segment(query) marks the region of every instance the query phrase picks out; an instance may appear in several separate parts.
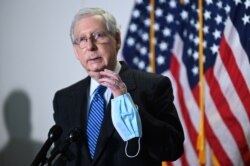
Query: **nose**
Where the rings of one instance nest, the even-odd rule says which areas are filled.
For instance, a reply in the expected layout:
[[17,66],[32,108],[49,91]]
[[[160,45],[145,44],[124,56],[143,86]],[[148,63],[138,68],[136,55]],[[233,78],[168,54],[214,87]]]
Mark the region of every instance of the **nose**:
[[98,48],[97,47],[93,39],[89,38],[87,41],[87,50],[90,51],[94,51]]

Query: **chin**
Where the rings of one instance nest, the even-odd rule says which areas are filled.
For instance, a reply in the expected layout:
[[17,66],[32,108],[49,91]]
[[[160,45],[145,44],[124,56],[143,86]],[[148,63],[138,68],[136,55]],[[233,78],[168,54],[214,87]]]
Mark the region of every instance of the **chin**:
[[99,67],[97,68],[92,68],[91,71],[98,72],[102,71],[106,68],[104,67]]

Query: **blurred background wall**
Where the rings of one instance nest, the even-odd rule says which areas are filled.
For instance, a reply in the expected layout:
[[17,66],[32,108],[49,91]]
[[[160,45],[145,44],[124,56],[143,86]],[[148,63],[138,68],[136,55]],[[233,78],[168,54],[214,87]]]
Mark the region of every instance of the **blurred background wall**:
[[76,0],[72,1],[60,0],[45,0],[41,1],[25,0],[1,0],[0,3],[0,98],[0,165],[24,165],[30,164],[33,158],[47,138],[47,134],[51,126],[54,124],[52,116],[53,112],[52,103],[53,98],[56,91],[69,85],[85,77],[86,73],[74,56],[69,36],[69,28],[74,15],[81,7],[100,7],[109,11],[116,17],[121,27],[122,37],[124,39],[134,1],[132,0],[121,1],[113,0]]

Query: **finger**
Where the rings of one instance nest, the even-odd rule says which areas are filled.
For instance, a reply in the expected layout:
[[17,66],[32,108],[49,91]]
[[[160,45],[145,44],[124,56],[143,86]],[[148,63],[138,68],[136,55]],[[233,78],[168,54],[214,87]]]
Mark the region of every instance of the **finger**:
[[105,69],[104,71],[100,72],[100,75],[103,77],[110,77],[110,78],[118,81],[122,81],[121,80],[118,74],[109,70],[107,70]]
[[110,87],[114,87],[119,88],[119,84],[120,84],[117,80],[109,78],[110,77],[103,77],[99,79],[100,84],[101,83],[105,83],[109,85]]

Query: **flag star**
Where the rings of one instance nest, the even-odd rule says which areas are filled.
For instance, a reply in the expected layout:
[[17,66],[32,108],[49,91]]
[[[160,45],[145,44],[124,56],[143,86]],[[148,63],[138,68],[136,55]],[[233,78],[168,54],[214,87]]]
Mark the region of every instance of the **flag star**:
[[210,19],[211,17],[211,12],[207,10],[205,10],[204,17],[206,20]]
[[221,34],[221,32],[220,31],[216,29],[213,33],[214,38],[216,39],[220,38]]
[[190,47],[187,51],[187,53],[190,57],[192,54],[192,49]]
[[166,17],[167,22],[171,23],[172,21],[173,23],[174,18],[175,17],[171,14],[168,14]]
[[169,6],[172,8],[176,8],[177,4],[176,6],[176,1],[175,0],[171,0],[169,3]]
[[219,3],[218,1],[216,5],[219,7],[217,8],[222,8],[222,1],[219,1]]
[[183,10],[180,15],[181,15],[182,19],[185,20],[188,18],[188,12],[185,10]]
[[242,3],[241,0],[234,0],[236,5],[239,5],[237,4]]
[[207,5],[212,4],[214,2],[211,0],[206,0]]
[[203,30],[204,34],[208,34],[209,30],[209,28],[206,24],[203,28]]
[[162,9],[158,8],[157,8],[155,12],[156,16],[160,17],[164,14],[163,13]]
[[193,40],[194,37],[193,34],[190,33],[189,36],[189,40]]
[[154,26],[154,30],[157,31],[160,29],[160,25],[157,23],[155,23]]
[[133,60],[133,62],[136,66],[138,64],[139,60],[139,58],[138,57],[134,57]]
[[203,43],[203,47],[206,48],[207,46],[207,41],[204,40]]
[[218,52],[219,48],[218,45],[213,44],[212,48],[211,46],[210,48],[213,54],[219,53]]
[[197,21],[194,26],[196,29],[197,30],[199,30],[200,26],[199,21]]
[[193,27],[195,23],[193,19],[191,19],[190,22],[190,23]]
[[231,7],[227,4],[225,8],[226,13],[229,13],[231,9]]
[[132,23],[129,28],[131,32],[135,32],[137,29],[137,25],[133,23]]
[[140,14],[139,10],[134,10],[132,14],[134,18],[138,18],[140,15]]
[[150,12],[152,7],[150,6],[152,5],[147,5],[149,6],[146,6],[147,11]]
[[147,53],[147,48],[146,47],[142,47],[140,50],[140,52],[142,55],[146,55]]
[[242,19],[242,20],[245,26],[247,23],[250,23],[250,16],[247,16],[245,13],[244,16]]
[[157,58],[157,64],[159,65],[163,65],[165,62],[165,60],[163,56],[161,55],[160,54]]
[[144,24],[147,26],[151,25],[150,24],[150,18],[149,20],[148,18],[144,20]]
[[193,55],[194,60],[198,60],[199,59],[199,55],[197,51],[195,51]]
[[217,15],[215,19],[216,23],[219,24],[222,22],[222,17],[219,15]]
[[167,50],[168,45],[167,44],[166,42],[161,42],[159,46],[161,51],[163,51]]
[[192,9],[193,10],[194,10],[195,12],[196,8],[194,3],[191,7]]
[[197,75],[199,71],[197,66],[195,66],[192,68],[192,72],[195,77]]
[[148,33],[143,33],[142,36],[143,41],[148,41],[149,37]]
[[146,71],[148,72],[152,72],[153,70],[151,66],[146,66]]
[[134,45],[135,41],[134,38],[130,37],[127,39],[127,43],[129,47],[130,46]]
[[246,9],[248,9],[249,6],[250,8],[250,0],[246,0],[244,4],[245,4]]
[[144,69],[145,67],[145,62],[144,61],[140,61],[138,64],[139,69]]
[[171,35],[171,30],[168,28],[164,28],[163,31],[163,35],[166,37]]
[[200,37],[196,36],[193,41],[194,41],[195,45],[198,46],[199,42],[199,38]]

